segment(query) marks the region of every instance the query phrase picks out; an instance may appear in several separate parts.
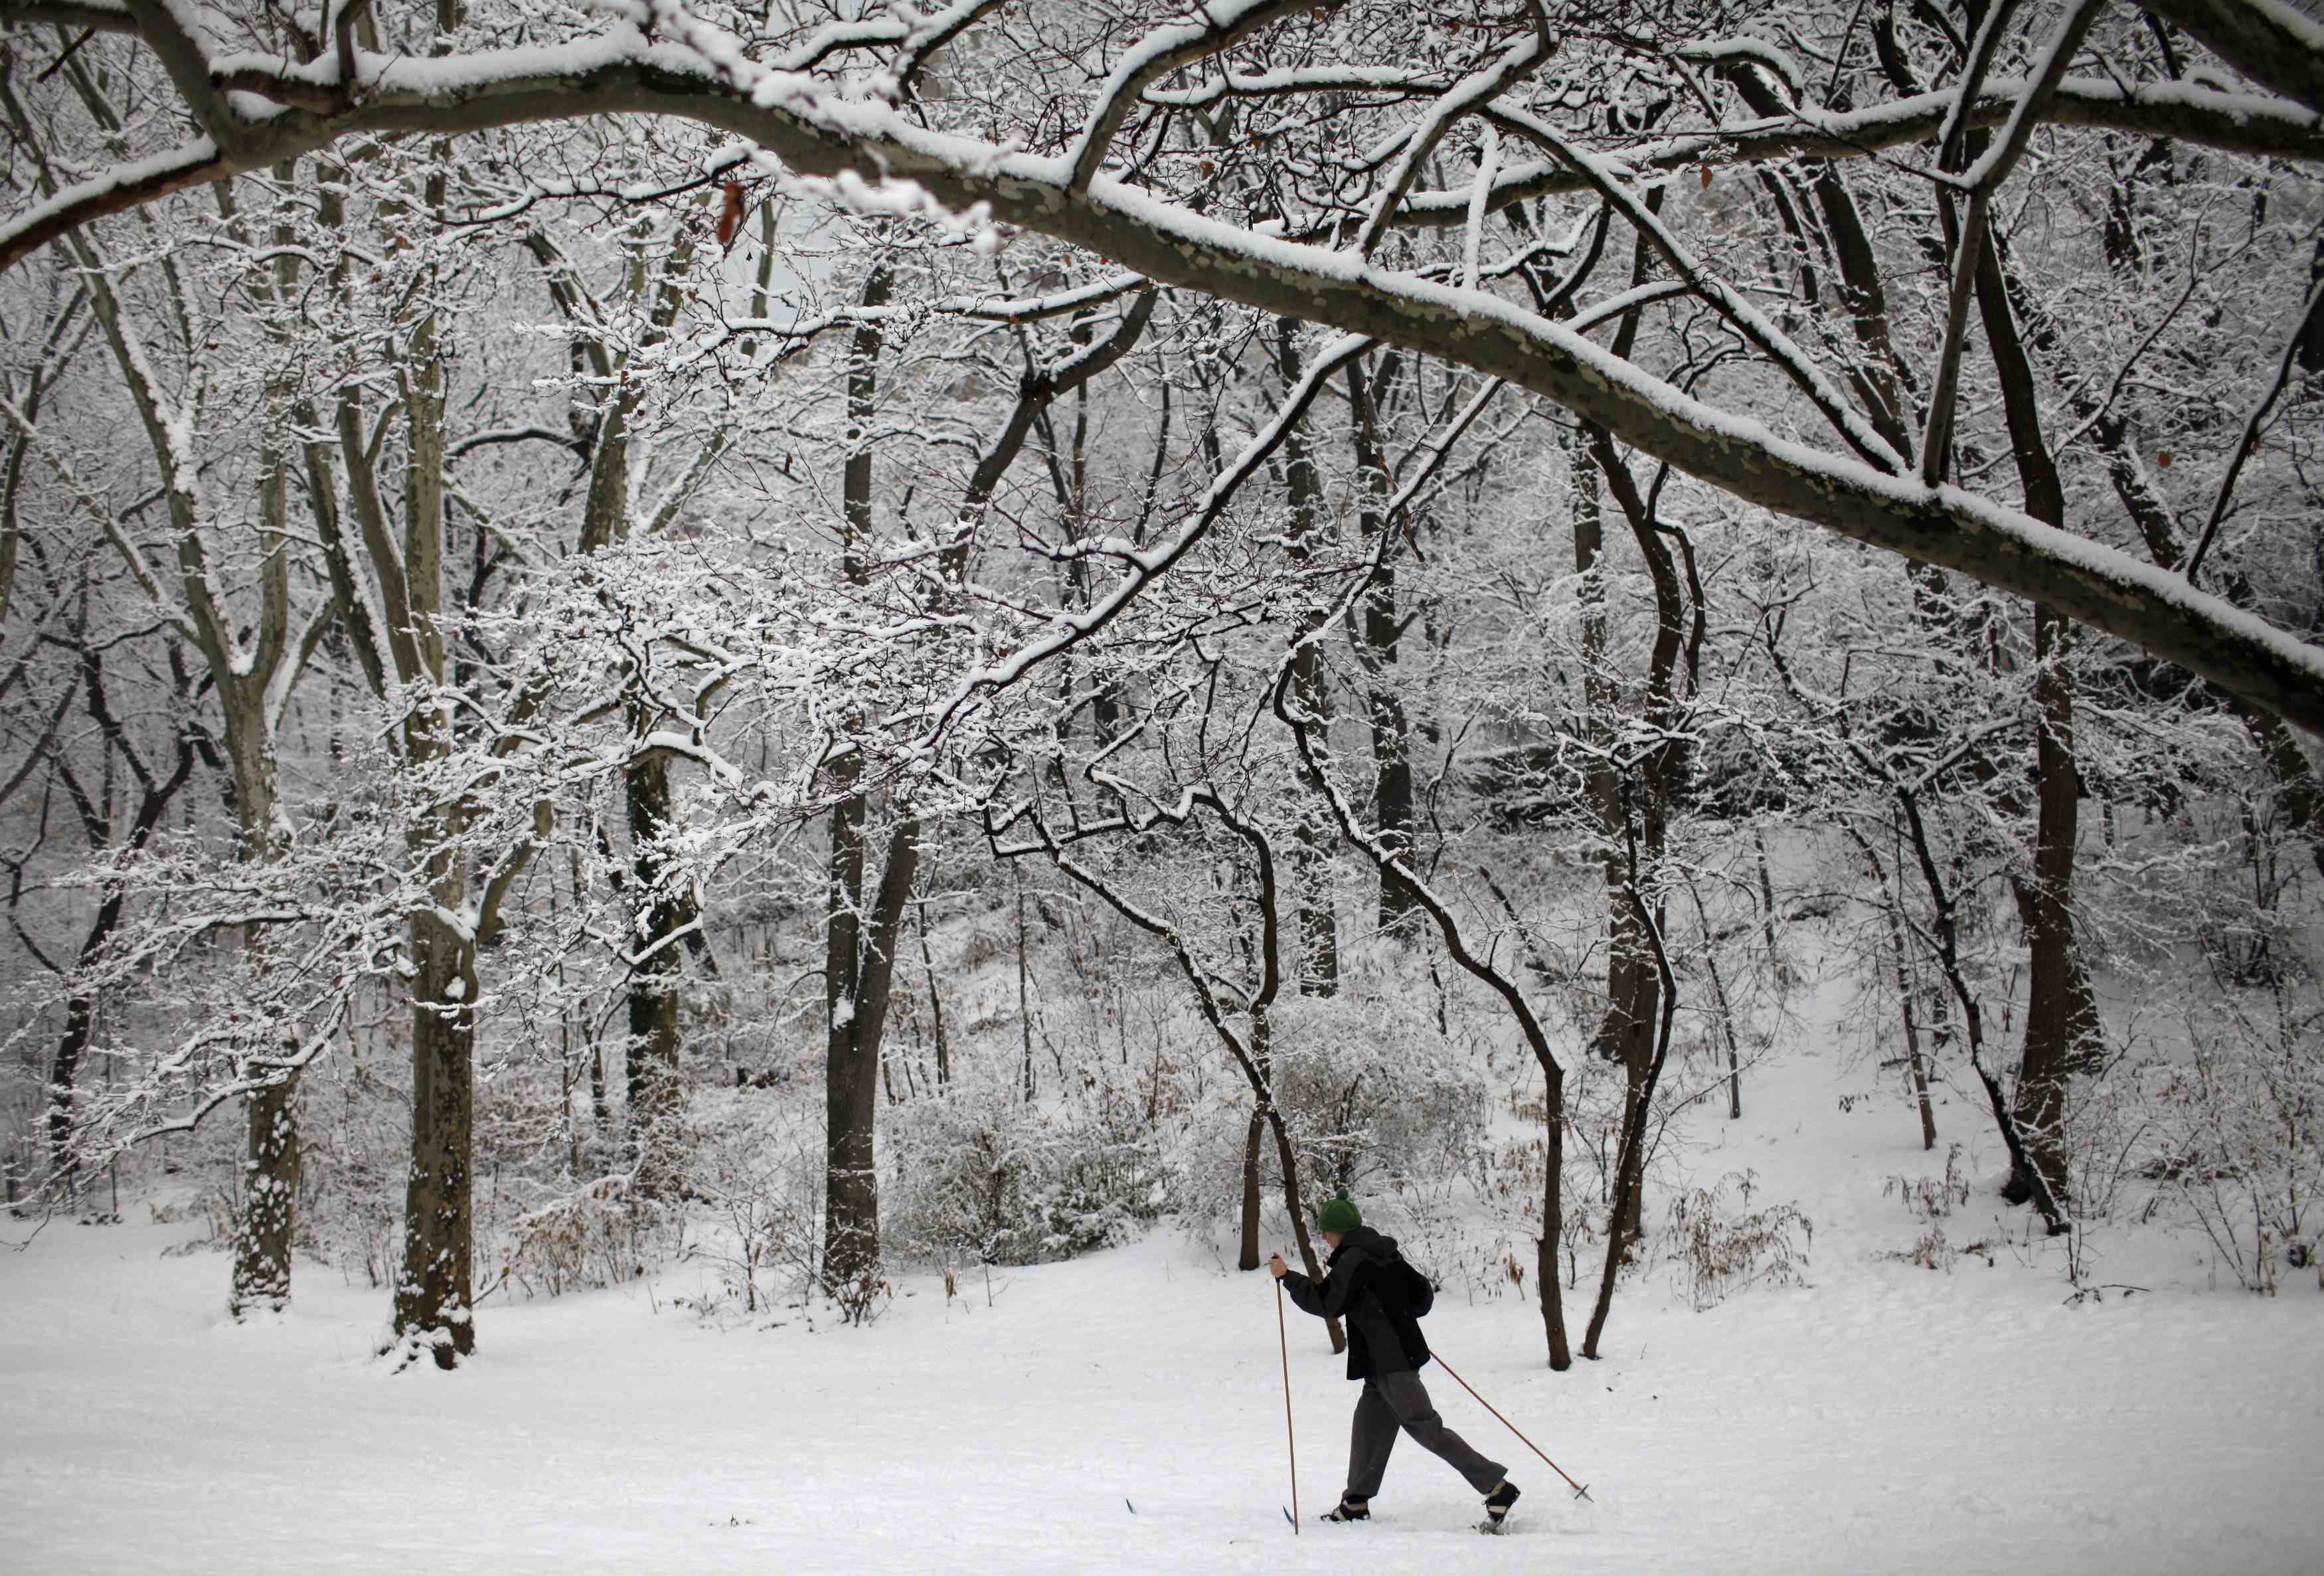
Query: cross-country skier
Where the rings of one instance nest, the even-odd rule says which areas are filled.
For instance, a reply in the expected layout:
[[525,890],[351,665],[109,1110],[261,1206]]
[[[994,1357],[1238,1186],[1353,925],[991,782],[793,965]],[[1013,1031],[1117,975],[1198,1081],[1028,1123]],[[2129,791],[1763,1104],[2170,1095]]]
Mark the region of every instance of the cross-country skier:
[[1498,1531],[1519,1494],[1499,1464],[1488,1460],[1443,1424],[1416,1371],[1430,1359],[1417,1320],[1434,1303],[1430,1283],[1399,1256],[1394,1240],[1362,1224],[1359,1209],[1342,1192],[1318,1210],[1317,1227],[1331,1249],[1326,1277],[1320,1286],[1272,1255],[1267,1267],[1302,1311],[1319,1317],[1345,1317],[1349,1378],[1364,1383],[1354,1414],[1347,1484],[1339,1504],[1321,1519],[1342,1523],[1369,1520],[1369,1502],[1379,1489],[1398,1428],[1458,1470],[1484,1498],[1487,1531]]

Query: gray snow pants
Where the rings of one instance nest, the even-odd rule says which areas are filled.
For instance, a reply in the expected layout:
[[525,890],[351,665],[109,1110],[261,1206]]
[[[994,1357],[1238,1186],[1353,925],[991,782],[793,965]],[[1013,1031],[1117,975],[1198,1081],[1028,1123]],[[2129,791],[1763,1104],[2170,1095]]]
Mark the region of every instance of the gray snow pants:
[[1460,1472],[1480,1496],[1489,1494],[1505,1479],[1505,1467],[1487,1459],[1443,1424],[1417,1375],[1408,1369],[1366,1378],[1354,1415],[1346,1498],[1366,1501],[1378,1492],[1399,1428]]

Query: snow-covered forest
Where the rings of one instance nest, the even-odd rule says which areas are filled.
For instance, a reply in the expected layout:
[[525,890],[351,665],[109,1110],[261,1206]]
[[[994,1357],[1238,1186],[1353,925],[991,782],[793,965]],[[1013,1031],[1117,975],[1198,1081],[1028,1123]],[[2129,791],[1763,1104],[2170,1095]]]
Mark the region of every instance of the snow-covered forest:
[[[0,0],[0,1446],[14,1570],[1111,1570],[1379,1569],[2311,1571],[2324,1563],[2324,9],[2307,0]],[[1407,1442],[1370,1526],[1325,1528],[1347,1427],[1340,1321],[1281,1325],[1264,1259],[1324,1278],[1317,1205],[1343,1192],[1434,1285],[1432,1395],[1528,1492],[1509,1528],[1555,1543],[1478,1544],[1458,1482]]]

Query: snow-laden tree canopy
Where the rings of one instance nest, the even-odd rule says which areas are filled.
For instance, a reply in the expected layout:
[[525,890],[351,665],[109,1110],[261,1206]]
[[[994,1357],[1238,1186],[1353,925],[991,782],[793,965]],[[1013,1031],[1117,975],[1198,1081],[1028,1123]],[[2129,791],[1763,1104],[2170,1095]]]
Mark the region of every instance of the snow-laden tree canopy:
[[[2324,726],[2324,649],[2200,576],[2251,443],[2218,453],[2218,502],[2166,558],[2031,517],[1986,473],[1960,479],[1952,444],[1973,283],[2024,161],[2069,155],[2068,134],[2092,128],[2311,166],[2324,152],[2324,29],[2280,0],[2152,0],[2148,5],[1992,4],[1949,59],[1916,59],[1887,8],[1838,34],[1840,51],[1878,54],[1888,92],[1878,102],[1832,102],[1835,6],[1534,0],[1417,8],[1387,0],[1209,0],[1204,5],[966,0],[937,12],[897,5],[753,8],[634,0],[594,11],[538,0],[418,6],[366,0],[302,8],[247,0],[0,0],[9,27],[130,36],[143,45],[130,112],[111,125],[79,111],[56,72],[6,69],[14,115],[42,132],[10,152],[0,265],[11,267],[78,228],[192,187],[323,152],[355,160],[385,140],[633,115],[695,123],[733,142],[671,152],[616,134],[601,156],[620,181],[686,181],[752,165],[823,180],[855,204],[908,214],[935,206],[1019,246],[1049,236],[1146,278],[1465,365],[1544,397],[1736,498],[2027,597],[2186,668],[2244,701],[2312,730]],[[1744,179],[1778,161],[1843,188],[1853,167],[1932,198],[1941,331],[1926,345],[1844,290],[1821,324],[1756,300],[1723,279],[1716,256],[1652,221],[1657,186]],[[1525,283],[1587,244],[1582,229],[1543,229],[1545,197],[1589,192],[1652,241],[1668,289],[1695,294],[1726,320],[1768,375],[1712,394],[1674,388],[1563,318],[1571,304]],[[576,190],[518,165],[495,199],[513,208]],[[1397,239],[1421,229],[1463,231],[1462,263],[1451,268]],[[2285,364],[2307,306],[2282,303]]]

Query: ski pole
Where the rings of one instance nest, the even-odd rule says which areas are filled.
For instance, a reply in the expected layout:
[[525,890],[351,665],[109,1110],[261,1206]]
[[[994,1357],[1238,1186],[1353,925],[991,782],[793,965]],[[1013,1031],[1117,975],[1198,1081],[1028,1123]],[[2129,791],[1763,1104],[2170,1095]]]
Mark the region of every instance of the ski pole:
[[1293,1430],[1291,1397],[1287,1360],[1287,1333],[1285,1322],[1281,1282],[1279,1276],[1276,1281],[1279,1335],[1286,1408],[1286,1437],[1291,1476],[1292,1521],[1296,1538],[1300,1531],[1297,1511],[1297,1485],[1295,1435]]
[[1559,1467],[1511,1422],[1480,1396],[1443,1358],[1432,1346],[1429,1355],[1473,1397],[1506,1426],[1566,1482],[1573,1488],[1577,1498],[1586,1500],[1590,1498],[1587,1487],[1577,1482]]

